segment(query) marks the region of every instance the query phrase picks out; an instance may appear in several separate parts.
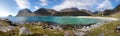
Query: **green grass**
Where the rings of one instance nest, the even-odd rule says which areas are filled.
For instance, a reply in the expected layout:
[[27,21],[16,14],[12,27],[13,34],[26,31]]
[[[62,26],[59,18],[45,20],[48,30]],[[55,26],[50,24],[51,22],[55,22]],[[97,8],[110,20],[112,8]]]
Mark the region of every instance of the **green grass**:
[[13,30],[7,32],[4,32],[0,31],[0,36],[18,36],[19,34],[19,30],[17,29]]
[[[115,21],[107,23],[103,25],[98,28],[95,28],[91,29],[91,30],[88,35],[91,36],[98,36],[102,33],[104,33],[104,36],[120,36],[120,32],[115,32],[118,31],[114,29],[119,25],[120,25],[120,20],[117,21]],[[120,16],[120,13],[115,13],[117,14],[113,14],[107,17],[111,17],[118,18],[119,20]]]
[[[52,30],[40,28],[35,28],[39,26],[33,25],[26,25],[28,26],[24,25],[25,27],[30,29],[30,30],[34,33],[28,36],[35,35],[45,35],[46,34],[50,36],[64,36],[64,32],[66,31],[70,32],[70,35],[73,35],[72,30],[62,30],[64,31],[56,30]],[[56,32],[58,33],[55,33]]]
[[[97,36],[101,33],[104,33],[105,36],[120,36],[120,32],[115,32],[116,30],[115,29],[119,24],[120,26],[120,22],[119,21],[115,21],[113,22],[107,23],[102,26],[98,27],[100,28],[94,28],[90,30],[92,31],[88,32],[88,35],[91,36]],[[74,35],[72,30],[62,30],[64,31],[57,30],[51,30],[39,28],[35,28],[39,26],[38,25],[24,25],[24,27],[25,27],[29,29],[31,29],[29,30],[33,32],[33,34],[25,35],[24,34],[20,36],[41,36],[46,34],[50,36],[64,36],[64,32],[66,31],[70,32],[70,35],[73,36]],[[16,30],[7,32],[0,32],[0,36],[18,36],[19,34],[19,32],[17,28]],[[55,32],[59,33],[57,34],[53,32]]]
[[110,15],[111,17],[120,18],[120,13],[118,13]]
[[119,21],[115,21],[113,22],[107,23],[102,26],[98,28],[95,28],[91,29],[91,31],[89,33],[90,36],[97,36],[101,34],[102,33],[104,33],[105,36],[120,36],[120,32],[116,32],[115,28],[119,25],[120,25],[120,22]]

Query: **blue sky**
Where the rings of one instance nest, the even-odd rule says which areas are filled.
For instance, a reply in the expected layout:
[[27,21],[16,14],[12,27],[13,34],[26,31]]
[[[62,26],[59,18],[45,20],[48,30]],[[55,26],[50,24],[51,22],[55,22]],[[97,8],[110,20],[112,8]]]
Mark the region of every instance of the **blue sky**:
[[20,10],[26,8],[31,9],[29,10],[34,11],[40,8],[47,8],[54,9],[58,11],[60,11],[62,9],[67,8],[76,7],[80,9],[86,9],[92,11],[96,11],[97,10],[102,11],[106,9],[111,9],[115,8],[119,3],[120,5],[120,0],[0,0],[0,16],[6,16],[11,15],[15,16],[18,12]]

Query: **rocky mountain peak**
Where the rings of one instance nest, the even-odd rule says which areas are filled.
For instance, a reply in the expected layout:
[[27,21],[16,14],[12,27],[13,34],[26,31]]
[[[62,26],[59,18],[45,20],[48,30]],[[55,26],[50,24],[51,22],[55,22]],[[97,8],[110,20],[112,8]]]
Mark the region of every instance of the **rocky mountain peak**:
[[63,9],[59,12],[68,12],[75,11],[79,11],[79,9],[74,7],[70,8]]
[[23,9],[19,11],[17,15],[18,16],[29,16],[32,12],[28,9]]
[[47,10],[46,8],[41,8],[36,11],[34,13],[39,16],[44,15],[50,15],[50,14]]
[[30,13],[32,12],[28,9],[26,8],[19,11],[20,12],[26,12]]

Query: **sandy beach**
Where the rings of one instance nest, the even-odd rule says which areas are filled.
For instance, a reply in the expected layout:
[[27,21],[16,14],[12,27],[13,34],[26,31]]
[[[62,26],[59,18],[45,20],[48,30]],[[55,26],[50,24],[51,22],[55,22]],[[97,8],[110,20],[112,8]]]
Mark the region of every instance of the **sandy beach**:
[[[80,16],[76,18],[92,18],[104,20],[108,22],[116,21],[120,19],[116,18],[106,17],[97,17],[85,16]],[[87,27],[83,27],[82,29],[79,30],[85,31],[89,31],[90,29],[99,27],[107,22],[103,22],[105,23],[97,23],[93,25],[90,26],[92,27],[85,26]]]
[[120,20],[118,18],[106,17],[98,17],[86,16],[77,16],[77,18],[91,18],[102,19],[111,20],[115,20],[113,21],[118,20]]

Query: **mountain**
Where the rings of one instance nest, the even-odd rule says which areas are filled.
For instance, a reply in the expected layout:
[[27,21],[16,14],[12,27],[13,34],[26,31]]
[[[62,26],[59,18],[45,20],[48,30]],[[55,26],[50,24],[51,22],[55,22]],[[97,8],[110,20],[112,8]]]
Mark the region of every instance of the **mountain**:
[[72,11],[70,12],[59,12],[54,14],[54,16],[91,16],[91,14],[81,11],[76,12]]
[[94,14],[98,16],[108,16],[115,13],[114,10],[110,9],[107,9],[103,11],[96,11],[92,14]]
[[103,14],[103,15],[108,16],[115,13],[114,11],[110,9],[106,9]]
[[96,11],[92,13],[95,14],[99,14],[100,12],[104,12],[102,11]]
[[66,8],[68,9],[64,9],[54,14],[54,16],[91,16],[91,14],[85,11],[81,11],[76,8]]
[[51,15],[52,17],[55,13],[59,12],[53,9],[47,9],[47,13],[48,11]]
[[89,11],[91,10],[81,9],[80,11],[84,12],[90,15],[93,15],[93,12]]
[[14,17],[12,15],[8,15],[8,17]]
[[116,12],[120,12],[120,3],[118,6],[114,8],[115,13]]
[[110,15],[110,16],[119,18],[120,14],[120,3],[118,6],[113,9],[114,10],[114,14]]
[[79,9],[74,7],[70,8],[66,8],[59,11],[62,12],[68,12],[75,11],[79,11]]
[[18,17],[21,16],[26,16],[24,17],[30,16],[34,16],[34,12],[33,14],[29,9],[24,9],[20,10],[16,16]]
[[96,11],[98,12],[94,12],[94,14],[98,15],[102,16],[100,15],[105,16],[111,16],[109,15],[120,13],[120,3],[118,6],[113,9],[107,9],[101,12]]
[[46,10],[48,9],[44,8],[42,8],[38,9],[38,10],[34,12],[36,16],[48,16],[52,14]]
[[90,11],[88,10],[80,10],[77,8],[67,8],[60,11],[57,11],[53,9],[51,9],[41,8],[37,10],[33,12],[32,12],[28,9],[24,9],[20,10],[18,14],[15,16],[19,16],[17,17],[22,16],[26,16],[24,17],[29,16],[91,16]]
[[67,8],[63,9],[60,11],[54,14],[54,16],[90,16],[92,14],[89,14],[89,13],[85,11],[81,11],[77,8],[73,8],[75,7],[71,8]]
[[116,13],[120,13],[120,5],[119,5],[116,7],[112,10],[113,9],[108,9],[104,10],[104,14],[102,15],[108,15],[106,16],[111,15]]

